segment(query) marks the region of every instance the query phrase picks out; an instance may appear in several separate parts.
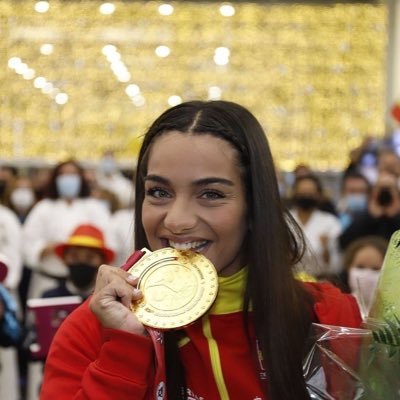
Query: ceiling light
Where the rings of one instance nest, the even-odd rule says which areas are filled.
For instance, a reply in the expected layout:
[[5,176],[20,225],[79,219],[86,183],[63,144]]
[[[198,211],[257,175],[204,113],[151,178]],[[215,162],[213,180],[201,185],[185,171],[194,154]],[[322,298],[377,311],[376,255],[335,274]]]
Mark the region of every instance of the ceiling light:
[[40,13],[44,13],[48,11],[50,6],[48,1],[38,1],[35,5],[34,10],[35,8],[35,11]]

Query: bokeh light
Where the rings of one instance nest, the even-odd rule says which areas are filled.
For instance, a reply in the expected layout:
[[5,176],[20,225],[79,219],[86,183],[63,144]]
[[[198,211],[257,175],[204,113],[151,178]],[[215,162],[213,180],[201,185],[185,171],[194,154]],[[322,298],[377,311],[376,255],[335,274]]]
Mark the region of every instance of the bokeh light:
[[0,159],[10,159],[16,156],[29,159],[41,157],[51,161],[72,155],[86,160],[98,160],[105,149],[112,148],[120,160],[134,161],[144,133],[153,120],[170,105],[193,99],[215,100],[222,99],[241,103],[256,115],[265,129],[278,166],[289,171],[297,163],[311,161],[315,168],[322,170],[343,168],[348,161],[347,154],[368,135],[383,136],[385,132],[385,88],[388,14],[385,2],[289,3],[268,2],[126,1],[108,2],[116,7],[114,12],[108,16],[99,12],[106,2],[95,0],[36,2],[20,0],[17,8],[13,0],[1,0],[0,5],[0,46],[5,65],[0,70],[1,97],[0,108]]

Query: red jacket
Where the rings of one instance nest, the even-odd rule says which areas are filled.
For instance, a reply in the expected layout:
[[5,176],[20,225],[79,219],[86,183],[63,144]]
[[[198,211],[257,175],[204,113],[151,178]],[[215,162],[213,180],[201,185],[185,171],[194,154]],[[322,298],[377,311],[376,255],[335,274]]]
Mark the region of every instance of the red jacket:
[[[103,329],[85,302],[66,319],[54,338],[45,367],[45,373],[40,398],[42,400],[69,400],[73,399],[100,400],[144,400],[153,399],[152,386],[154,379],[154,353],[152,343],[149,338],[111,329]],[[241,302],[244,285],[244,270],[233,276],[220,279],[220,288],[217,300],[210,311],[202,318],[185,329],[186,337],[180,342],[180,354],[185,369],[189,400],[215,400],[220,399],[243,400],[264,400],[253,355],[254,350],[250,346],[242,326]],[[316,299],[315,311],[320,323],[353,327],[360,327],[361,320],[356,302],[353,297],[344,294],[330,284],[306,284]]]

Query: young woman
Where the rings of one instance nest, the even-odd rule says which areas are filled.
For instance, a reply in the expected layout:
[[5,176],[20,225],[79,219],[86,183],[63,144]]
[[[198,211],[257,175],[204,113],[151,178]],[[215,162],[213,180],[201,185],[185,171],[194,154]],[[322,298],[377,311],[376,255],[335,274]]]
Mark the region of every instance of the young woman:
[[[135,243],[137,250],[146,247],[154,251],[166,247],[189,249],[204,255],[214,264],[219,276],[219,289],[216,301],[207,313],[192,324],[178,331],[166,331],[165,337],[167,388],[168,399],[234,399],[304,400],[309,398],[302,373],[302,361],[310,325],[313,321],[357,327],[361,319],[354,298],[327,284],[304,285],[293,278],[292,267],[302,255],[304,243],[298,227],[281,205],[273,160],[264,131],[253,115],[240,105],[225,101],[205,102],[195,101],[181,104],[166,111],[153,123],[146,135],[139,155],[136,186]],[[154,369],[154,348],[146,330],[129,307],[132,302],[142,298],[142,293],[136,289],[137,279],[121,269],[101,266],[93,296],[64,322],[54,341],[47,361],[41,399],[153,399]]]
[[389,242],[384,237],[374,235],[370,236],[365,236],[354,240],[347,248],[343,255],[343,263],[344,271],[342,275],[343,283],[343,291],[352,293],[359,305],[360,310],[363,316],[367,316],[373,303],[375,291],[378,282]]
[[[57,243],[66,241],[73,230],[78,224],[89,223],[96,225],[105,233],[110,223],[111,215],[98,201],[90,196],[90,188],[84,177],[84,170],[77,161],[71,159],[59,163],[53,168],[47,188],[45,198],[40,201],[31,209],[23,227],[23,247],[24,257],[28,266],[34,271],[28,293],[28,298],[40,297],[43,291],[55,287],[66,278],[68,271],[64,263],[55,253],[55,247]],[[107,240],[110,246],[114,245],[113,236],[108,233]]]

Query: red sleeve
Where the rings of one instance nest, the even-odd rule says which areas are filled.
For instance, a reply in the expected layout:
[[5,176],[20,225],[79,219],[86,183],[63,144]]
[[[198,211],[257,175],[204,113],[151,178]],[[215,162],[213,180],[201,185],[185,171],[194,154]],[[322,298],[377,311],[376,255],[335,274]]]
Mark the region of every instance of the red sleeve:
[[312,283],[308,282],[304,284],[315,299],[314,307],[314,311],[320,324],[340,326],[355,328],[360,328],[362,320],[356,300],[352,295],[341,292],[340,289],[329,283]]
[[40,400],[94,400],[119,400],[146,399],[150,390],[154,375],[153,364],[153,347],[150,338],[112,329],[102,329],[94,315],[90,310],[87,301],[67,317],[58,330],[52,343],[45,366],[44,377],[40,396]]
[[[349,377],[348,370],[357,370],[359,359],[360,343],[360,338],[356,336],[349,335],[338,338],[332,337],[326,337],[326,342],[319,344],[324,348],[330,351],[328,352],[322,351],[319,353],[320,363],[324,370],[328,392],[334,399],[353,398],[355,397],[353,377]],[[315,299],[314,308],[315,313],[320,324],[337,326],[351,328],[360,328],[362,320],[356,300],[352,295],[343,293],[336,287],[329,283],[307,283],[307,288]]]

